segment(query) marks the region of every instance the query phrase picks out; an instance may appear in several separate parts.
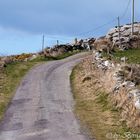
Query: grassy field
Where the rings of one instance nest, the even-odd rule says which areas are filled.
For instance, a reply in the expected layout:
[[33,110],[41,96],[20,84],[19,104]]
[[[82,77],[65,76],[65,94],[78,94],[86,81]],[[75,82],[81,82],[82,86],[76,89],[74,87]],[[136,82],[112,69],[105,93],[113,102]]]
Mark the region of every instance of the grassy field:
[[140,49],[128,49],[130,50],[122,51],[118,51],[113,54],[114,55],[114,59],[118,61],[120,61],[120,58],[124,57],[124,56],[128,58],[127,63],[136,64],[140,64]]
[[[104,90],[96,85],[96,73],[93,77],[93,79],[88,79],[87,81],[83,82],[84,75],[85,71],[85,64],[84,66],[83,63],[75,67],[71,75],[71,83],[73,95],[76,103],[75,104],[75,113],[77,117],[80,121],[84,132],[86,131],[88,135],[89,135],[91,139],[96,138],[96,140],[128,140],[126,139],[133,140],[137,138],[132,138],[131,135],[133,131],[126,127],[125,122],[120,121],[120,114],[118,110],[117,111],[115,107],[113,107],[109,100],[108,96],[109,95],[104,92]],[[130,137],[127,135],[130,134]],[[88,130],[84,129],[87,128]]]
[[76,54],[78,52],[69,52],[71,53],[66,53],[61,55],[57,57],[49,57],[43,58],[45,57],[39,57],[36,59],[32,61],[26,62],[18,62],[7,65],[4,69],[0,71],[0,120],[1,120],[7,107],[7,106],[14,95],[15,91],[24,75],[34,66],[38,64],[40,64],[49,61],[53,60],[57,60],[65,58],[72,55]]

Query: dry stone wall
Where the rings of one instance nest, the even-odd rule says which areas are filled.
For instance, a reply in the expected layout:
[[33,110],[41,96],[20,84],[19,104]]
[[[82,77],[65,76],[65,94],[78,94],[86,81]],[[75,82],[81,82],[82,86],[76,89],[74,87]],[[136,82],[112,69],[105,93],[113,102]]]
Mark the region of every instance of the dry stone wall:
[[131,36],[132,32],[132,25],[125,25],[120,27],[120,40],[119,37],[119,28],[117,27],[110,29],[106,36],[106,38],[112,41],[113,45],[115,45],[121,47],[123,49],[132,48],[139,47],[140,43],[140,23],[135,23],[134,26],[134,34],[132,35]]
[[140,90],[138,87],[138,86],[140,83],[140,74],[139,70],[140,66],[138,65],[132,65],[132,66],[125,64],[118,64],[110,60],[108,60],[102,57],[101,52],[97,51],[94,51],[93,54],[93,64],[91,65],[95,65],[97,68],[102,74],[101,73],[102,77],[100,79],[102,85],[106,91],[108,93],[112,103],[117,109],[121,110],[121,115],[122,121],[126,121],[128,127],[140,127]]

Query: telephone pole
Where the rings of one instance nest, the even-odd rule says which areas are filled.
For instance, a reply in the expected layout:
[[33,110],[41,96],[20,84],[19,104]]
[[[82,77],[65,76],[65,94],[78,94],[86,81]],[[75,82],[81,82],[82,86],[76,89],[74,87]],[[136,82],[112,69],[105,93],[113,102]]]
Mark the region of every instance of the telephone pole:
[[59,40],[57,40],[57,46],[59,46]]
[[44,52],[44,44],[45,36],[43,34],[42,43],[42,52]]
[[132,36],[134,33],[134,28],[135,16],[135,4],[134,0],[132,0]]
[[120,26],[120,20],[119,15],[117,19],[118,19],[118,35],[120,46],[121,48],[121,39]]

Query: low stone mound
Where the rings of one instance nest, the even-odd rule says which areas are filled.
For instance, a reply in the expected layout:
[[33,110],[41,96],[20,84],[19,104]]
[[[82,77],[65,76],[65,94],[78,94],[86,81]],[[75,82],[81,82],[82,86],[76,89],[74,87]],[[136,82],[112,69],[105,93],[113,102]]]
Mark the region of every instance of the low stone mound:
[[5,56],[0,58],[0,68],[2,68],[6,66],[6,65],[11,63],[14,62],[22,62],[26,61],[24,62],[29,61],[36,59],[38,56],[38,54],[19,54],[21,55],[17,55]]
[[132,32],[132,25],[130,25],[128,24],[120,27],[120,41],[119,38],[119,28],[117,27],[110,29],[106,36],[106,38],[110,39],[114,45],[119,46],[120,48],[120,46],[125,49],[132,48],[136,48],[140,47],[140,40],[139,42],[140,38],[140,23],[135,23],[134,26],[134,34],[132,35],[131,36]]
[[78,41],[77,38],[74,43],[69,44],[65,44],[55,45],[55,46],[51,48],[47,48],[43,51],[39,53],[40,55],[43,54],[47,57],[47,56],[51,56],[55,57],[62,54],[69,52],[71,52],[79,50],[79,51],[84,50],[91,50],[94,46],[95,38],[91,38],[87,39],[82,39]]

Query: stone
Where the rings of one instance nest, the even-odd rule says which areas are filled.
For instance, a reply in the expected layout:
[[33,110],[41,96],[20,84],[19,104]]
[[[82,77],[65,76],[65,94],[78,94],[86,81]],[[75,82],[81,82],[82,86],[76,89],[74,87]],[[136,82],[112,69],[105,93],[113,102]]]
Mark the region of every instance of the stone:
[[24,61],[27,62],[28,60],[28,58],[25,58]]
[[129,88],[134,88],[135,87],[135,83],[134,83],[130,81],[125,81],[124,84],[123,82],[121,86]]
[[125,63],[128,59],[128,58],[124,56],[125,57],[123,57],[120,59],[122,63],[123,61]]
[[109,68],[110,67],[113,65],[107,60],[105,62],[104,60],[104,65]]
[[[34,54],[34,55],[33,55],[29,59],[31,61],[35,59],[38,57],[37,55]],[[25,59],[26,59],[26,58]],[[27,60],[26,60],[27,61]]]
[[113,89],[113,92],[118,92],[120,88],[120,85],[116,85]]
[[108,35],[112,36],[112,35],[118,31],[118,29],[116,28],[111,28],[107,34]]
[[0,68],[4,68],[6,64],[5,63],[4,61],[0,61]]
[[129,93],[133,95],[135,99],[136,98],[140,96],[140,90],[136,89],[134,89],[129,92]]
[[119,33],[117,32],[113,34],[112,37],[118,37],[119,35]]
[[102,56],[101,52],[97,51],[95,54],[95,59],[97,60],[102,57]]
[[[111,40],[113,44],[113,46],[118,47],[119,47],[120,50],[125,50],[129,48],[135,47],[135,45],[136,47],[135,42],[139,40],[138,36],[140,32],[140,23],[135,23],[134,26],[134,35],[132,36],[131,34],[132,30],[132,26],[131,24],[122,26],[120,28],[120,34],[121,44],[120,46],[120,42],[118,34],[118,29],[117,27],[110,29],[106,36],[106,38]],[[137,37],[134,37],[135,36]]]
[[140,110],[140,99],[139,99],[135,101],[134,106],[135,104],[136,109]]
[[2,58],[1,57],[1,62],[5,63],[6,64],[10,64],[12,61],[13,60],[9,57],[7,56]]
[[120,77],[116,77],[117,82],[122,83],[124,81],[124,77],[118,76]]

